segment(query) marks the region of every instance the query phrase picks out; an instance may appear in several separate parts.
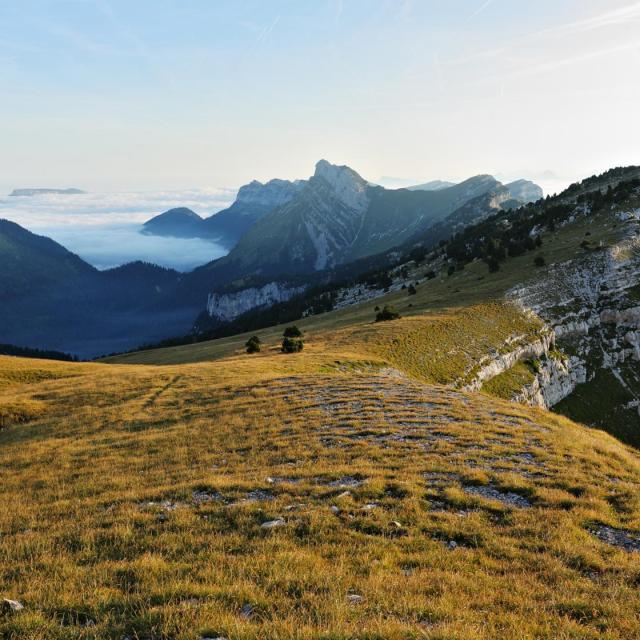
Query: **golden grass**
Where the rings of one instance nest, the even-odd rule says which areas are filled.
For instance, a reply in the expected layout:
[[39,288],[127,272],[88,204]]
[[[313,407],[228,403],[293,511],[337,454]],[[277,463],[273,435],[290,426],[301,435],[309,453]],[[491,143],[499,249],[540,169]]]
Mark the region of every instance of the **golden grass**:
[[[118,638],[177,639],[224,636],[230,640],[268,638],[383,639],[428,638],[629,638],[638,636],[640,557],[601,542],[587,531],[593,521],[632,529],[640,527],[640,506],[636,497],[640,474],[637,455],[605,434],[583,428],[553,414],[410,380],[359,349],[339,351],[334,335],[317,337],[303,353],[287,356],[272,352],[200,364],[164,367],[46,364],[20,360],[22,369],[47,370],[60,376],[21,383],[0,391],[0,403],[35,400],[46,404],[46,413],[0,430],[1,503],[10,507],[0,510],[0,596],[20,599],[26,610],[0,618],[0,636],[18,639]],[[527,498],[532,508],[513,507],[465,490],[484,485]],[[265,530],[262,523],[282,518],[285,525]],[[0,367],[12,367],[16,359],[0,358]],[[362,595],[362,602],[350,602],[348,595]]]
[[[229,640],[285,639],[364,640],[627,639],[640,637],[640,555],[601,542],[590,530],[599,525],[640,530],[640,461],[637,453],[601,432],[585,428],[551,413],[445,387],[472,378],[483,357],[539,336],[540,322],[501,302],[505,289],[531,275],[533,254],[510,260],[498,274],[487,275],[485,265],[474,263],[451,277],[422,282],[415,297],[400,293],[299,322],[306,335],[304,353],[279,354],[282,326],[259,331],[264,352],[244,355],[245,336],[109,359],[113,364],[68,364],[0,357],[0,415],[5,415],[0,444],[0,595],[19,600],[26,606],[20,613],[0,614],[0,638],[46,640],[94,639],[171,640],[223,637]],[[578,255],[587,229],[593,242],[609,243],[620,233],[613,225],[582,222],[560,231],[542,248],[548,263]],[[404,318],[388,323],[373,323],[375,305],[394,304]],[[512,379],[497,379],[493,392],[507,396]]]

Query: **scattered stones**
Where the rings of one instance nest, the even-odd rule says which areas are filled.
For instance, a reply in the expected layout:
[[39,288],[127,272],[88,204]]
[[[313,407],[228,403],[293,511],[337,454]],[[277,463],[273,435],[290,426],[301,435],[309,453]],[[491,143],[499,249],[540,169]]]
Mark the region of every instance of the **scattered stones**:
[[266,482],[270,484],[296,484],[300,482],[300,478],[288,477],[267,477]]
[[458,547],[458,543],[454,540],[451,540],[447,542],[446,545],[450,550],[454,550]]
[[194,491],[192,495],[192,499],[196,504],[200,504],[214,502],[218,502],[222,503],[226,501],[220,493],[213,491],[202,490],[200,491]]
[[284,507],[285,511],[293,511],[300,510],[308,506],[307,504],[301,503],[298,503],[294,504],[288,505]]
[[24,605],[19,601],[5,598],[2,601],[0,609],[5,612],[11,613],[20,611],[24,609]]
[[531,507],[531,503],[527,499],[520,495],[512,492],[504,492],[489,486],[468,486],[463,488],[466,493],[471,495],[478,496],[486,499],[498,501],[506,505],[521,508],[527,508]]
[[262,523],[261,526],[262,529],[266,529],[268,530],[278,528],[286,525],[286,523],[283,519],[279,518],[274,520],[273,520]]
[[184,506],[182,503],[175,502],[168,500],[164,500],[160,502],[150,501],[146,503],[146,507],[159,507],[165,511],[172,511],[181,507]]
[[599,525],[588,530],[600,540],[610,545],[622,548],[629,552],[640,551],[640,532],[616,528],[603,525]]
[[451,484],[459,481],[461,476],[458,473],[445,471],[439,472],[433,471],[429,471],[422,474],[425,479],[435,484],[439,484],[446,483]]
[[347,596],[347,600],[350,604],[354,605],[363,603],[364,601],[364,597],[358,594],[348,594]]
[[250,501],[269,501],[274,499],[274,496],[270,492],[259,489],[250,491],[246,495],[246,499]]
[[456,437],[439,431],[431,433],[431,439],[439,441],[447,442],[451,443],[456,441]]
[[241,617],[247,620],[249,620],[252,618],[254,614],[254,610],[251,604],[247,603],[242,607],[242,608],[240,613]]
[[354,477],[350,476],[346,476],[339,479],[330,482],[326,485],[330,487],[347,488],[354,488],[362,486],[364,484],[364,480]]

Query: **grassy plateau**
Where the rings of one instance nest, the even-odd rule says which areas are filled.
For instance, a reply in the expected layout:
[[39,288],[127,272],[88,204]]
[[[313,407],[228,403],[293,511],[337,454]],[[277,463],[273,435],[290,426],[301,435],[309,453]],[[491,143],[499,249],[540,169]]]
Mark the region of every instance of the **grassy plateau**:
[[[506,289],[531,274],[533,253],[508,261],[499,273],[488,275],[486,265],[475,263],[449,277],[421,283],[414,297],[402,292],[298,323],[305,333],[304,352],[288,355],[278,352],[282,326],[260,331],[262,353],[244,354],[246,336],[113,358],[104,363],[68,363],[0,357],[0,597],[20,601],[23,610],[0,606],[0,638],[25,640],[110,639],[114,640],[287,639],[360,640],[627,639],[640,637],[640,459],[637,452],[600,430],[588,428],[555,414],[505,401],[517,375],[530,376],[525,366],[494,382],[494,395],[462,393],[451,385],[470,378],[482,357],[538,336],[541,322],[500,301]],[[548,260],[576,255],[585,229],[561,230],[541,248]],[[392,303],[403,313],[398,321],[373,323],[374,306]],[[604,241],[613,230],[602,226],[599,232]]]

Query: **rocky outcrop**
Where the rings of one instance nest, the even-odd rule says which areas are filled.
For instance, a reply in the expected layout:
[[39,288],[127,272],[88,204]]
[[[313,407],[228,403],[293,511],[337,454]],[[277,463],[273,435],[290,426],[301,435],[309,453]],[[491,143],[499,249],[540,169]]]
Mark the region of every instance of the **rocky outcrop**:
[[577,358],[563,358],[553,353],[548,355],[539,362],[539,368],[532,383],[524,388],[521,393],[513,397],[514,401],[534,406],[539,406],[545,408],[550,408],[565,398],[574,391],[577,385],[586,382],[586,370],[581,360]]
[[543,189],[536,184],[528,180],[520,179],[505,185],[511,196],[511,197],[524,203],[535,202],[544,196]]
[[295,287],[276,281],[265,284],[261,287],[253,287],[230,293],[209,293],[207,304],[207,312],[213,319],[223,322],[228,322],[249,311],[256,308],[268,307],[279,302],[283,302],[304,291],[305,287]]
[[[475,373],[471,381],[461,386],[462,390],[471,392],[478,391],[485,382],[507,371],[520,361],[529,358],[539,358],[548,354],[553,345],[553,335],[548,333],[544,333],[536,340],[523,342],[511,350],[501,354],[493,354],[486,356],[479,364],[479,369]],[[513,341],[521,341],[520,337]]]
[[640,241],[638,211],[617,215],[625,226],[620,241],[607,250],[586,246],[584,255],[572,260],[550,266],[545,274],[538,279],[512,289],[507,296],[526,310],[536,313],[546,324],[553,333],[553,342],[567,357],[547,357],[533,384],[523,390],[516,399],[529,404],[551,407],[570,394],[576,386],[593,380],[600,370],[607,369],[625,390],[634,398],[628,405],[638,406],[637,379],[629,376],[623,364],[640,360],[640,308],[638,301],[640,274]]

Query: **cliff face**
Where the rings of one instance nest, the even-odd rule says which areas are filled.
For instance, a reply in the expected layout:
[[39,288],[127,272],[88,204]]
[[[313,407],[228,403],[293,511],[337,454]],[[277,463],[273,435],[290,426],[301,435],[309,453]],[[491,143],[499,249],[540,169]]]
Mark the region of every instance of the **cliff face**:
[[582,392],[585,401],[591,392],[599,398],[598,404],[586,402],[591,407],[589,415],[581,416],[584,420],[591,415],[596,425],[605,420],[631,420],[640,426],[638,415],[640,387],[639,381],[640,341],[640,210],[612,216],[611,225],[622,226],[621,239],[609,249],[586,249],[586,254],[570,261],[553,265],[537,280],[512,289],[507,295],[525,309],[535,313],[545,321],[553,336],[535,380],[514,399],[551,408],[567,398],[566,407],[570,411],[573,391]]
[[283,283],[273,281],[261,287],[254,287],[231,293],[212,293],[208,296],[207,307],[207,312],[213,319],[223,322],[230,321],[254,308],[267,307],[277,303],[286,301],[305,290],[304,287],[291,287]]

